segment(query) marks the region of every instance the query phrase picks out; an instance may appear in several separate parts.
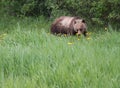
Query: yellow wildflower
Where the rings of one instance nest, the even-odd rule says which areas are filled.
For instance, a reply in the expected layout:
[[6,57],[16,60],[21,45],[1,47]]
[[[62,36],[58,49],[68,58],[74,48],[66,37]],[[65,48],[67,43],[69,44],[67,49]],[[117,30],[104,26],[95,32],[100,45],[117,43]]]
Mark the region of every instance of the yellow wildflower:
[[8,34],[5,33],[3,34],[2,35],[2,36],[6,36]]
[[92,32],[88,32],[85,34],[90,35],[92,34]]
[[105,29],[106,32],[108,30],[106,26]]
[[90,40],[92,38],[88,37],[87,40]]
[[78,36],[78,33],[76,33],[76,36]]
[[64,36],[67,36],[65,33]]
[[73,43],[72,42],[68,42],[68,45],[72,45]]
[[1,41],[7,34],[5,33],[3,34],[1,34],[0,37]]

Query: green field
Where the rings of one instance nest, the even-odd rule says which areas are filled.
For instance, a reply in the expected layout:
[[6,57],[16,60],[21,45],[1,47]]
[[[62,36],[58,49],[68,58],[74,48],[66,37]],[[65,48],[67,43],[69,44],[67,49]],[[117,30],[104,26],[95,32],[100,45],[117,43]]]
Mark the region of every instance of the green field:
[[[91,30],[88,26],[89,33],[89,37],[85,38],[84,36],[80,36],[79,38],[76,36],[66,36],[64,35],[60,36],[56,36],[49,33],[49,30],[51,22],[44,19],[31,19],[33,18],[18,19],[14,18],[16,19],[11,19],[1,20],[0,23],[0,88],[120,88],[120,32],[116,31],[110,26],[106,28],[101,28],[97,27],[95,28],[91,28]],[[97,31],[92,31],[92,30],[96,30]]]

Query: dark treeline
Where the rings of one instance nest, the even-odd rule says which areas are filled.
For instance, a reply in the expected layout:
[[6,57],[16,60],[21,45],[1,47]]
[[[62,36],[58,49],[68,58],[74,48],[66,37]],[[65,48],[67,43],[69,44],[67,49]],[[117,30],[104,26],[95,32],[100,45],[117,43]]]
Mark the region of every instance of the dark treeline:
[[110,22],[116,23],[120,22],[120,1],[118,0],[1,0],[0,4],[1,12],[9,15],[16,16],[38,16],[42,15],[46,17],[52,18],[57,17],[63,15],[80,16],[90,21],[91,22],[99,24],[104,24]]

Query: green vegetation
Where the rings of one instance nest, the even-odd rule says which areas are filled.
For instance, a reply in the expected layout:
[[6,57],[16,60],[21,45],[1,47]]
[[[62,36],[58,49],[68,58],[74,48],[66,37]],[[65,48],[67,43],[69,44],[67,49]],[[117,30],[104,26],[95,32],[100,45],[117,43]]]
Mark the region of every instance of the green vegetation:
[[7,0],[1,0],[0,7],[2,12],[5,12],[7,14],[20,17],[23,16],[37,16],[42,15],[50,18],[54,18],[62,15],[66,15],[79,16],[88,20],[91,22],[98,24],[103,24],[107,25],[109,23],[107,22],[118,23],[120,22],[120,1],[118,0],[11,0],[13,1]]
[[[120,88],[120,67],[119,62],[120,64],[120,33],[116,31],[110,26],[106,28],[94,27],[96,28],[88,28],[89,32],[89,37],[87,38],[80,36],[79,38],[76,36],[56,36],[49,33],[50,24],[51,22],[46,20],[42,17],[36,19],[30,18],[23,18],[25,19],[11,18],[1,19],[0,22],[0,88]],[[91,30],[98,30],[96,31],[89,31]]]
[[[119,26],[120,20],[120,0],[1,0],[0,3],[0,88],[120,88],[120,64],[119,66],[120,60],[120,24]],[[80,36],[81,37],[75,36],[67,36],[65,35],[57,36],[50,34],[49,30],[50,28],[51,22],[55,17],[62,16],[60,15],[79,16],[86,19],[88,27],[88,37]]]

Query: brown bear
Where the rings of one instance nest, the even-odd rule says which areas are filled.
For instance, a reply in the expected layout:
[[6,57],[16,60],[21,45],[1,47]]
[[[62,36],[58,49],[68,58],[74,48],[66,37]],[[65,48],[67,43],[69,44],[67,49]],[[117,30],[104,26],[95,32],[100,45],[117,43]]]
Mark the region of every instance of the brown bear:
[[52,32],[50,33],[57,34],[62,34],[75,35],[75,34],[79,35],[84,34],[82,35],[86,36],[87,30],[85,20],[81,19],[78,17],[63,16],[62,16],[58,18],[52,23],[50,31]]

